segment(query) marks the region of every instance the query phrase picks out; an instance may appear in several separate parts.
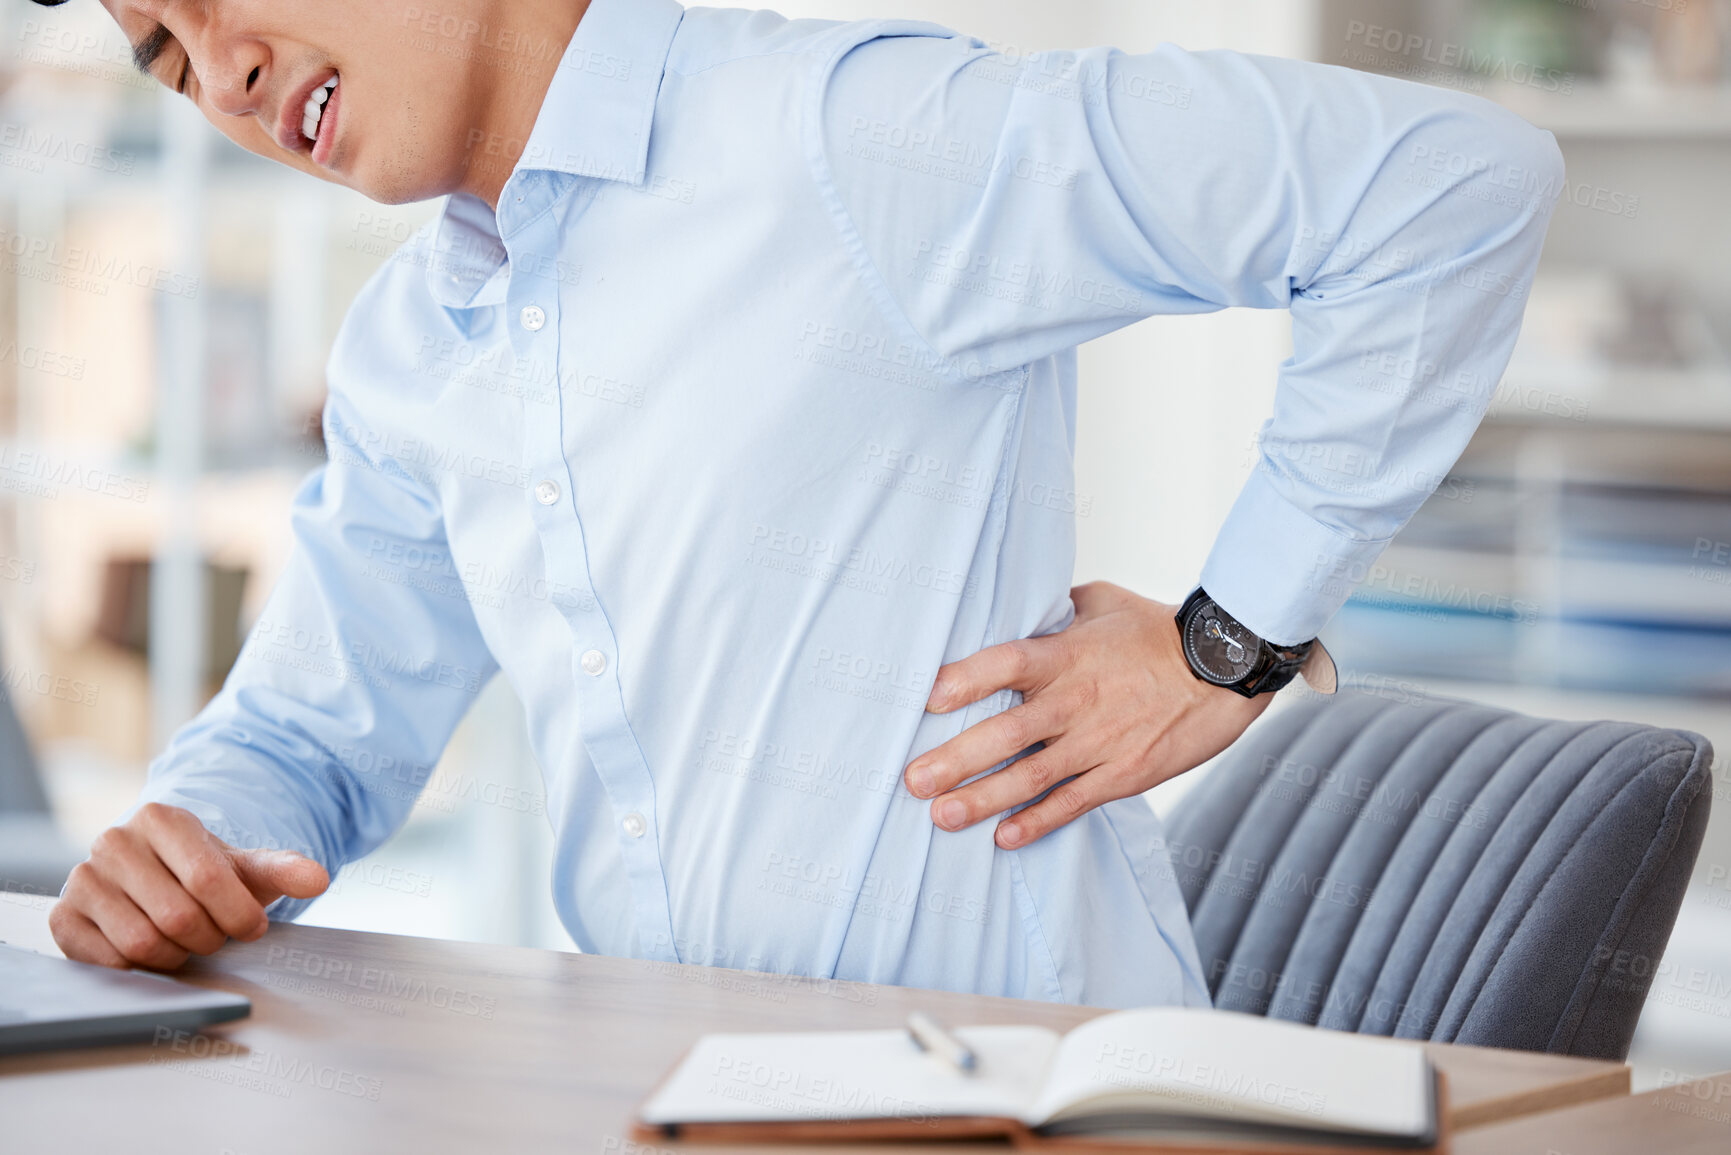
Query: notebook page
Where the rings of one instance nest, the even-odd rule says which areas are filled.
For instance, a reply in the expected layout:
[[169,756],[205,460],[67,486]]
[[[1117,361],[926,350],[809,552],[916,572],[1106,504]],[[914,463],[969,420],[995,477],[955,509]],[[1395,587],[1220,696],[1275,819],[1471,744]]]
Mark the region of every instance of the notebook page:
[[1059,1045],[1045,1090],[1021,1116],[1030,1125],[1087,1113],[1087,1105],[1143,1103],[1173,1112],[1323,1129],[1403,1136],[1422,1136],[1430,1125],[1430,1073],[1423,1051],[1415,1045],[1227,1012],[1174,1008],[1127,1011],[1104,1015],[1071,1031]]
[[955,1029],[954,1034],[976,1052],[978,1066],[973,1075],[963,1075],[945,1062],[921,1051],[903,1030],[705,1035],[640,1111],[646,1124],[885,1118],[923,1120],[954,1116],[1018,1117],[1039,1092],[1059,1039],[1050,1029],[1021,1026],[984,1026]]

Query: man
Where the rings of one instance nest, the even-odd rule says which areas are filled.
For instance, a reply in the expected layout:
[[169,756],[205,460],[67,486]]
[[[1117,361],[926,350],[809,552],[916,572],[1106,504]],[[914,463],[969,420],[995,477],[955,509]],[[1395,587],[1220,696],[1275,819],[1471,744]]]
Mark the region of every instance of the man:
[[[454,0],[433,10],[328,0],[104,0],[146,67],[244,147],[389,203],[452,194],[441,214],[355,301],[329,364],[328,463],[297,495],[294,557],[224,690],[155,763],[140,809],[99,839],[52,915],[56,938],[74,958],[168,968],[300,911],[334,871],[392,834],[480,682],[501,668],[523,698],[557,836],[552,885],[561,919],[584,951],[1099,1004],[1207,1003],[1207,989],[1157,822],[1138,794],[1229,746],[1303,662],[1357,567],[1374,558],[1458,456],[1509,355],[1562,170],[1551,138],[1479,99],[1321,66],[1225,53],[1049,53],[1012,58],[927,24],[787,22],[772,13],[681,9],[670,0]],[[1295,333],[1258,467],[1224,525],[1185,614],[1107,585],[1072,590],[1071,462],[1077,344],[1144,316],[1235,306],[1291,308]]]

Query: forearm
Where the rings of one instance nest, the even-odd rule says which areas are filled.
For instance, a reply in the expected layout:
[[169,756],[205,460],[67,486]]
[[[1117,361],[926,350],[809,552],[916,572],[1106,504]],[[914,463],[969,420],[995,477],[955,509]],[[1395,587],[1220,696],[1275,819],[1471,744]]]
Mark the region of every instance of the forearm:
[[[216,836],[236,847],[295,851],[321,864],[331,876],[390,832],[362,827],[366,815],[351,804],[343,770],[319,743],[255,712],[250,717],[236,704],[236,694],[227,689],[174,738],[167,750],[152,763],[146,784],[133,808],[119,821],[124,822],[148,803],[156,802],[189,810]],[[275,917],[292,918],[306,906],[286,899],[271,910]]]
[[388,559],[397,552],[418,558],[445,556],[442,515],[426,493],[413,483],[361,459],[344,457],[310,479],[296,499],[293,515],[296,549],[219,695],[177,735],[153,765],[140,803],[156,801],[189,809],[223,840],[237,846],[294,849],[334,872],[382,843],[405,822],[453,730],[495,668],[462,592],[410,585]]
[[1276,642],[1293,643],[1315,636],[1352,589],[1352,575],[1362,572],[1449,473],[1490,403],[1515,342],[1552,208],[1563,183],[1560,155],[1551,137],[1484,103],[1450,101],[1429,114],[1385,127],[1366,157],[1379,156],[1348,210],[1299,216],[1289,263],[1294,356],[1281,367],[1274,413],[1259,438],[1257,466],[1223,526],[1201,576],[1203,586],[1257,633]]

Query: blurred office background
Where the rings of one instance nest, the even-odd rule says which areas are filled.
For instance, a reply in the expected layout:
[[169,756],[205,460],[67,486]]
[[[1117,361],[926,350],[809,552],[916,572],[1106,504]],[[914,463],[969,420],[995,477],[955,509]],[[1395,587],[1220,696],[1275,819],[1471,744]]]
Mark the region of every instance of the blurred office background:
[[[1731,68],[1731,0],[978,0],[787,0],[789,16],[903,15],[938,21],[1020,50],[1097,44],[1239,49],[1343,64],[1486,95],[1556,133],[1570,172],[1516,355],[1490,414],[1464,458],[1326,633],[1350,683],[1385,695],[1461,695],[1559,718],[1613,717],[1696,729],[1717,745],[1719,809],[1633,1053],[1639,1084],[1731,1066],[1731,301]],[[432,210],[381,207],[243,154],[130,68],[128,46],[94,0],[52,9],[0,0],[0,670],[9,707],[0,720],[0,889],[57,891],[56,873],[131,802],[152,754],[219,684],[285,559],[289,495],[321,458],[322,366],[338,323],[359,285]],[[1172,602],[1185,594],[1254,456],[1288,338],[1285,315],[1234,311],[1210,317],[1153,319],[1085,348],[1078,456],[1080,579],[1105,578]],[[539,777],[510,688],[497,682],[483,694],[400,836],[343,873],[309,922],[532,945],[569,946],[547,900],[549,843]],[[1188,785],[1183,779],[1153,796],[1158,809]]]

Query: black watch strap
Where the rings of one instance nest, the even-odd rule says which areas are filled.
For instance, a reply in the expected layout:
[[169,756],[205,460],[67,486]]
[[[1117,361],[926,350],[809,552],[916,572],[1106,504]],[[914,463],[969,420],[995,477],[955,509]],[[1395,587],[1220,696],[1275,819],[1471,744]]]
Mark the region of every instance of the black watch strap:
[[1314,639],[1294,647],[1275,647],[1265,641],[1264,644],[1274,656],[1274,660],[1268,664],[1264,672],[1236,685],[1228,687],[1247,697],[1254,697],[1260,694],[1276,692],[1289,684],[1299,674],[1315,643]]
[[1176,617],[1181,646],[1194,677],[1250,698],[1282,689],[1302,672],[1313,688],[1326,694],[1335,691],[1336,674],[1332,659],[1316,638],[1290,646],[1271,643],[1251,632],[1199,587],[1186,600]]

